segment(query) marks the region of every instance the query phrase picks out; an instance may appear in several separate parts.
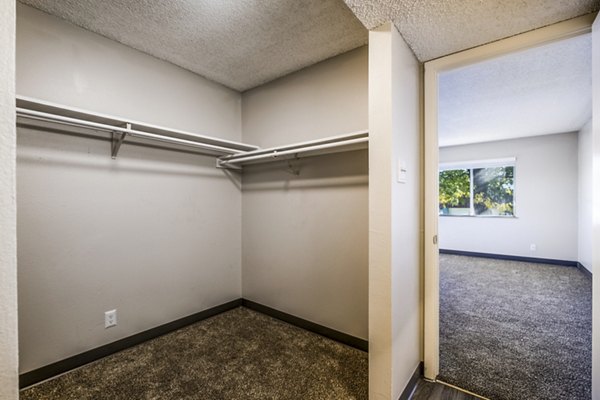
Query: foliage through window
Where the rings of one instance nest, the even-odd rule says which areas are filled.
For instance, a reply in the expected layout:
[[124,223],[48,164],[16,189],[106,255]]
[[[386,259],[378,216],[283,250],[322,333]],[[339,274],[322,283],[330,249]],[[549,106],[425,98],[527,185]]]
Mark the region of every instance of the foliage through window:
[[465,165],[453,168],[447,167],[441,168],[439,174],[439,215],[492,216],[514,216],[514,175],[515,169],[514,165],[499,165],[492,163],[487,167],[484,162],[479,162],[474,165]]

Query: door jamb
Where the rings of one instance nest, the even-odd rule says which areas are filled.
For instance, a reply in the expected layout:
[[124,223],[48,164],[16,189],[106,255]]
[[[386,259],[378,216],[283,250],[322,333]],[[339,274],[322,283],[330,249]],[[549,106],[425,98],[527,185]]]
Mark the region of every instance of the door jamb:
[[438,229],[438,156],[439,158],[437,127],[438,103],[438,77],[440,73],[450,70],[552,42],[566,39],[590,32],[596,12],[561,22],[484,45],[425,62],[424,87],[424,134],[425,138],[424,151],[424,234],[425,240],[424,253],[424,377],[435,381],[439,372],[439,249],[437,241]]

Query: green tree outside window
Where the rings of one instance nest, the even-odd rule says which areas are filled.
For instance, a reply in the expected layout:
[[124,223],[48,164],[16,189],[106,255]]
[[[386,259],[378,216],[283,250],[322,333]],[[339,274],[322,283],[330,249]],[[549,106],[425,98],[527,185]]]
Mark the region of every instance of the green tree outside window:
[[439,172],[439,203],[440,215],[493,215],[510,216],[514,215],[514,166],[501,166],[497,167],[475,168],[471,169],[465,168],[461,169],[443,170]]

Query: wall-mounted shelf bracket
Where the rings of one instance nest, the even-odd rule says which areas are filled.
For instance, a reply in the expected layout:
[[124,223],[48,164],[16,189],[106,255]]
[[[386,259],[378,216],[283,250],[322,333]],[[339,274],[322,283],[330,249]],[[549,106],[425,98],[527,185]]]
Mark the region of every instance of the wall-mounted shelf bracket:
[[227,170],[240,171],[243,169],[242,166],[238,165],[227,165],[222,162],[219,158],[216,158],[216,168]]
[[294,160],[299,160],[298,156],[294,159],[288,159],[287,162],[288,169],[287,167],[286,172],[290,173],[291,175],[298,176],[300,175],[300,167],[299,165],[295,165],[291,162]]
[[[112,159],[116,159],[120,148],[127,134],[126,132],[117,132],[113,131],[111,135],[111,144],[112,142],[111,155]],[[131,124],[126,122],[125,127],[126,129],[131,130]]]

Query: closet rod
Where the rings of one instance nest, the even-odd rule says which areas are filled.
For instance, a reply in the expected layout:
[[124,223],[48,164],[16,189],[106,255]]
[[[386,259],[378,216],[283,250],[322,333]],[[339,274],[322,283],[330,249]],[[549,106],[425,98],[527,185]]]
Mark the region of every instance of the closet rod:
[[224,154],[236,154],[243,153],[245,151],[221,146],[161,135],[141,131],[125,127],[111,125],[53,114],[16,107],[17,117],[48,122],[54,122],[72,126],[88,128],[110,132],[118,132],[126,134],[133,137],[154,140],[166,143],[198,148],[212,151]]
[[265,154],[252,155],[231,159],[220,159],[218,163],[222,166],[241,163],[249,161],[255,161],[263,159],[276,159],[281,156],[304,153],[307,152],[333,148],[362,143],[367,143],[369,140],[368,136],[359,138],[334,142],[303,147],[298,147],[283,151],[273,150]]
[[363,138],[368,138],[368,130],[363,130],[345,134],[312,140],[308,141],[273,147],[261,149],[255,149],[242,154],[226,156],[222,157],[222,160],[232,160],[237,158],[269,153],[273,153],[275,150],[279,152],[292,149],[298,149],[316,145],[339,142],[352,139]]

